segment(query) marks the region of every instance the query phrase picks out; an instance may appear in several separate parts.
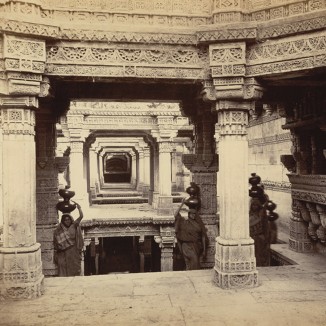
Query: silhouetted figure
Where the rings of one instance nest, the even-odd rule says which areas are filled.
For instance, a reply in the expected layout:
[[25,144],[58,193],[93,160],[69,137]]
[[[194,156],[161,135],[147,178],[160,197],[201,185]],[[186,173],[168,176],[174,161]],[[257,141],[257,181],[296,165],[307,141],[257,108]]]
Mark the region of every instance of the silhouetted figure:
[[252,186],[248,193],[251,198],[250,203],[249,213],[250,235],[255,240],[255,253],[257,266],[270,266],[270,244],[276,242],[277,230],[275,221],[278,217],[278,214],[274,212],[276,204],[270,200],[264,190],[264,186],[260,183],[261,179],[256,173],[252,173],[249,182]]
[[[175,231],[179,249],[185,261],[186,266],[186,270],[191,270],[200,269],[200,256],[202,255],[204,259],[206,258],[207,240],[206,229],[204,224],[199,215],[197,207],[199,206],[199,200],[196,195],[198,194],[199,188],[195,183],[191,183],[191,186],[186,190],[191,196],[187,199],[184,197],[181,204],[174,215],[175,219]],[[184,204],[189,207],[187,215],[183,216],[179,213]]]
[[258,198],[252,198],[250,202],[249,219],[250,232],[250,236],[254,241],[256,261],[256,266],[270,266],[270,235],[269,222],[266,214],[266,210],[263,206]]

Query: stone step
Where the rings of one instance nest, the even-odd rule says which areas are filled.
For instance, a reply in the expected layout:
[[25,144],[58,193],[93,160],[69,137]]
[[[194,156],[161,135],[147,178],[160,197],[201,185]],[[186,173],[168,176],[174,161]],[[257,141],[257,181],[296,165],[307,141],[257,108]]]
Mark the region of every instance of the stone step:
[[92,200],[92,203],[95,204],[101,204],[99,205],[106,204],[127,204],[144,203],[148,203],[148,198],[144,198],[139,196],[137,197],[113,197],[97,198]]
[[136,197],[141,196],[143,195],[137,192],[133,192],[127,193],[129,192],[125,192],[121,191],[123,192],[107,193],[101,193],[96,196],[99,197],[105,198],[120,197]]

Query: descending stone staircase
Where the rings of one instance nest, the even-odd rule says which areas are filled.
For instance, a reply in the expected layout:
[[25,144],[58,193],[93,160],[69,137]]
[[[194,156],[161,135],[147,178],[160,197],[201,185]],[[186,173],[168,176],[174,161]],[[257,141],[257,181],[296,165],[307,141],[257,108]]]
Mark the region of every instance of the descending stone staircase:
[[[148,198],[144,197],[142,193],[135,190],[131,190],[123,188],[124,189],[104,189],[98,194],[96,198],[92,199],[92,204],[95,205],[120,204],[135,204],[148,203]],[[181,201],[184,196],[179,193],[173,193],[173,203],[177,203]]]

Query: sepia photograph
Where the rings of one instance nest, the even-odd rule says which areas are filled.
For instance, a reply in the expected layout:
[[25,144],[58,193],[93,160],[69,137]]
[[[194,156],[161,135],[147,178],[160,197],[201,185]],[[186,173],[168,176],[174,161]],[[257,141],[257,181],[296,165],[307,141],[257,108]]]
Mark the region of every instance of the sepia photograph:
[[326,0],[0,0],[0,326],[152,326],[325,326],[326,319]]

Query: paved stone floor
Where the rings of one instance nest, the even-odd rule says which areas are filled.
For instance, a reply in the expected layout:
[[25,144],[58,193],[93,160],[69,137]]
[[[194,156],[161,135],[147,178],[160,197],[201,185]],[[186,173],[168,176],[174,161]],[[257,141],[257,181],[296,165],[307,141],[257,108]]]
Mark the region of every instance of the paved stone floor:
[[109,275],[45,279],[45,294],[37,299],[25,301],[0,301],[0,325],[7,326],[22,325],[26,326],[67,325],[115,325],[119,326],[138,325],[174,325],[181,326],[208,325],[225,325],[258,326],[263,325],[284,326],[297,326],[326,325],[326,257],[321,255],[306,255],[290,252],[286,244],[274,245],[274,250],[285,256],[291,255],[291,259],[298,263],[294,265],[259,268],[259,286],[253,289],[233,290],[223,290],[215,286],[212,282],[213,270],[207,270],[134,274],[113,274]]

